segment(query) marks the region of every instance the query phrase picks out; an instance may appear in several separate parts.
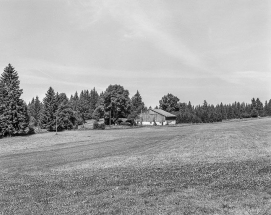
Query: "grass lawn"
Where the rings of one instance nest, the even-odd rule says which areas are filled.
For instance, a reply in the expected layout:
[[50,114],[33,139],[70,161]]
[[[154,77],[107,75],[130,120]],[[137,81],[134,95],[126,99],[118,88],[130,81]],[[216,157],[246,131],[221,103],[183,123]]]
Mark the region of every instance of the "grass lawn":
[[44,133],[26,137],[5,138],[0,140],[0,214],[171,214],[271,214],[271,182],[271,117],[262,119],[210,124],[191,125],[180,127],[144,127],[139,129],[66,131],[58,134],[50,133]]

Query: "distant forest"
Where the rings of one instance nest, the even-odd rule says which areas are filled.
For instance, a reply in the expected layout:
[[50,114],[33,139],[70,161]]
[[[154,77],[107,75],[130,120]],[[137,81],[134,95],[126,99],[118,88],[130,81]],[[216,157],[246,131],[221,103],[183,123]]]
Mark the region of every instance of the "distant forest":
[[[20,98],[23,92],[20,88],[20,83],[18,74],[10,63],[4,70],[0,79],[0,137],[19,135],[34,133],[34,128],[37,127],[50,131],[54,131],[57,127],[58,130],[71,129],[76,129],[80,125],[84,124],[86,120],[93,119],[98,120],[103,117],[105,124],[109,124],[110,119],[112,124],[118,124],[120,118],[127,118],[127,122],[133,125],[134,121],[140,114],[148,109],[145,105],[138,90],[130,99],[129,91],[122,86],[118,85],[109,85],[107,89],[99,94],[94,88],[90,90],[82,90],[80,93],[76,92],[69,99],[65,93],[57,93],[50,86],[41,102],[38,96],[34,97],[28,105]],[[154,108],[160,108],[177,116],[176,123],[206,123],[221,122],[222,120],[271,116],[271,99],[263,103],[258,99],[252,98],[251,103],[237,102],[230,104],[225,104],[221,103],[214,106],[209,104],[204,100],[202,105],[193,106],[190,102],[186,103],[180,102],[177,97],[169,93],[161,98],[159,105]]]

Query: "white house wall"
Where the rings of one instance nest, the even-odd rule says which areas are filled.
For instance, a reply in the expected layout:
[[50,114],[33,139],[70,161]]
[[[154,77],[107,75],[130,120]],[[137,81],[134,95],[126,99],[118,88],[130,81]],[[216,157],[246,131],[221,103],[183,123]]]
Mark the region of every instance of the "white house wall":
[[[163,124],[160,122],[156,122],[156,124],[161,126],[164,125],[168,125],[166,124],[171,125],[175,125],[176,124],[176,120],[171,120],[173,121],[169,121],[163,122]],[[153,122],[142,122],[142,125],[152,125],[155,123]],[[140,123],[141,122],[137,123],[140,124]]]

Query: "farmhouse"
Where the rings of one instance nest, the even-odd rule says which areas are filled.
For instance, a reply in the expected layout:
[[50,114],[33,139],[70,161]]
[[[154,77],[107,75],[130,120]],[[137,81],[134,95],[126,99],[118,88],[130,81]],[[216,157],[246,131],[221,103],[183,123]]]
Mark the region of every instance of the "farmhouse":
[[142,125],[163,125],[176,124],[176,116],[163,110],[159,109],[150,109],[145,112],[140,114],[139,117],[136,122],[138,124],[142,123]]

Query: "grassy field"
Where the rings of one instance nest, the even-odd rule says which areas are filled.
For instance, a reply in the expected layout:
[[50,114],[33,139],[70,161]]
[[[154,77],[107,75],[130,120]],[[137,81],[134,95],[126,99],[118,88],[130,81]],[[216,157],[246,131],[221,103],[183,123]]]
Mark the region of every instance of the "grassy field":
[[271,214],[271,181],[271,118],[224,123],[193,125],[178,127],[146,127],[135,129],[95,131],[97,130],[69,131],[62,132],[57,135],[53,133],[46,133],[25,137],[4,138],[0,140],[0,214],[171,214]]

